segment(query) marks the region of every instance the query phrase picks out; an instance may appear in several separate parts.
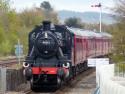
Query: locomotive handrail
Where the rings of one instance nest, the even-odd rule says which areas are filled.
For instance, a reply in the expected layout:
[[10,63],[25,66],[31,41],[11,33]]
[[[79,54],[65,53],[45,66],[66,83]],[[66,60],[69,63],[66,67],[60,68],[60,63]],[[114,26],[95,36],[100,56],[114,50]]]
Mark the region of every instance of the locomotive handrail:
[[31,62],[35,60],[33,60],[24,60],[24,62]]
[[58,61],[67,62],[73,62],[70,60],[60,60]]

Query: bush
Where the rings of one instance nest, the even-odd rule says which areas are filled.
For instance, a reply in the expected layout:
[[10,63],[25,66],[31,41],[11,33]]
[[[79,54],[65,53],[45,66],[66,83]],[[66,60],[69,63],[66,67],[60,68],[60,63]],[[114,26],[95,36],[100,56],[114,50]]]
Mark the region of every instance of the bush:
[[113,61],[113,62],[117,63],[125,61],[125,57],[121,54],[114,54],[116,55],[112,55],[110,56]]
[[0,54],[1,56],[4,55],[8,55],[6,54],[11,53],[12,47],[12,46],[9,40],[4,40],[0,45]]

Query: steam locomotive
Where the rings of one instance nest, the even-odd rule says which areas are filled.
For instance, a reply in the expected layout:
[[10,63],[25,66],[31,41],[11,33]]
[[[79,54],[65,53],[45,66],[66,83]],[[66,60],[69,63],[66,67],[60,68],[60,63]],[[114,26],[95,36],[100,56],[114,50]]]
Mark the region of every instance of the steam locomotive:
[[24,74],[27,80],[30,81],[31,89],[35,90],[39,87],[51,87],[49,86],[56,87],[60,87],[63,83],[68,81],[74,77],[79,73],[87,69],[87,58],[91,58],[105,55],[111,52],[112,45],[111,43],[112,37],[110,34],[106,33],[99,33],[92,31],[75,28],[68,27],[63,25],[55,25],[53,24],[49,21],[43,21],[43,24],[35,27],[32,32],[29,33],[29,49],[26,61],[23,65],[25,67],[24,72]]

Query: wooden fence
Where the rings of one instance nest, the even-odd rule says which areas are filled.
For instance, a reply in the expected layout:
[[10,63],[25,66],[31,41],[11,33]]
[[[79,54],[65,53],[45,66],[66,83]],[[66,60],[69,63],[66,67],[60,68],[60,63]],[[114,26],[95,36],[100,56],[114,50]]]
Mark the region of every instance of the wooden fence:
[[23,75],[23,69],[22,68],[18,69],[12,69],[4,68],[0,68],[0,90],[1,92],[12,91],[16,90],[16,88],[25,82],[25,79]]

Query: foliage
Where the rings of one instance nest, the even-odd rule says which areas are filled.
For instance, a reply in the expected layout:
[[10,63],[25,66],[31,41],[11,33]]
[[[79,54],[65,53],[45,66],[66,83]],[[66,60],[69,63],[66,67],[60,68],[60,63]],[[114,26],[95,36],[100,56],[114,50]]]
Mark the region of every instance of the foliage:
[[110,57],[112,58],[114,62],[120,62],[125,61],[125,8],[124,3],[125,5],[125,0],[115,0],[116,2],[116,4],[114,10],[115,13],[119,15],[114,18],[117,20],[117,23],[116,23],[111,26],[109,27],[111,28],[109,28],[113,36],[113,49],[114,47],[113,51],[113,55]]
[[[28,33],[33,29],[35,25],[37,25],[41,24],[42,21],[45,20],[45,16],[46,16],[44,12],[44,9],[43,9],[39,7],[34,7],[30,9],[24,9],[22,12],[18,13],[14,10],[10,8],[10,1],[8,0],[0,0],[0,56],[10,55],[14,55],[15,53],[15,43],[16,45],[19,38],[22,45],[23,43],[24,50],[24,54],[26,54],[28,49]],[[50,16],[49,16],[54,23],[58,23],[57,15],[55,11],[53,10],[51,10],[51,12]],[[53,9],[51,6],[51,5],[49,6]],[[44,7],[46,8],[45,5]]]
[[113,62],[118,63],[116,62],[121,62],[125,61],[125,59],[123,55],[119,54],[113,54],[110,56]]
[[83,26],[80,18],[72,17],[70,18],[69,18],[65,20],[65,24],[70,27],[82,28]]
[[42,12],[43,11],[36,8],[32,8],[34,9],[28,9],[30,10],[26,9],[22,12],[19,14],[17,15],[20,17],[21,21],[20,22],[22,27],[25,27],[32,28],[43,20],[44,16]]
[[57,14],[54,10],[51,5],[48,1],[43,1],[40,6],[40,7],[44,14],[44,19],[52,21],[54,23],[58,23],[58,19],[57,21],[58,17],[57,19]]
[[47,1],[43,1],[40,6],[42,8],[47,11],[52,11],[53,9],[49,2]]
[[12,49],[9,39],[8,41],[7,39],[3,41],[0,46],[0,52],[4,54],[2,55],[8,55],[6,54],[11,53],[11,49]]
[[119,62],[121,63],[116,63],[114,67],[115,71],[115,76],[125,77],[125,62]]

